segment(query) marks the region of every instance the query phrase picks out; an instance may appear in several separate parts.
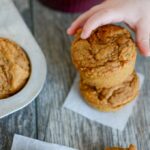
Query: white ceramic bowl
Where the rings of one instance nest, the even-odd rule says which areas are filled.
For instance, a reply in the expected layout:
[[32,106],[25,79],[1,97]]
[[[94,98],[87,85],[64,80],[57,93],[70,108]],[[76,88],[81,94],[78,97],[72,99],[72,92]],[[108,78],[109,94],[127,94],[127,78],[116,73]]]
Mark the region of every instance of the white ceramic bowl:
[[0,0],[0,37],[7,38],[15,42],[23,48],[27,54],[30,60],[32,69],[30,77],[27,83],[24,88],[14,95],[5,99],[0,100],[0,118],[1,118],[14,112],[26,106],[35,99],[36,96],[38,95],[42,88],[44,84],[44,82],[46,78],[46,73],[47,71],[45,58],[40,48],[24,22],[22,18],[18,12],[15,6],[11,0]]
[[[0,118],[1,118],[14,112],[26,106],[34,100],[41,90],[44,84],[44,82],[46,78],[46,74],[47,70],[45,58],[41,50],[40,49],[36,49],[36,52],[31,49],[24,50],[27,54],[30,61],[31,69],[31,73],[29,78],[25,86],[18,92],[12,96],[9,97],[4,99],[0,99]],[[17,41],[16,43],[18,44]]]

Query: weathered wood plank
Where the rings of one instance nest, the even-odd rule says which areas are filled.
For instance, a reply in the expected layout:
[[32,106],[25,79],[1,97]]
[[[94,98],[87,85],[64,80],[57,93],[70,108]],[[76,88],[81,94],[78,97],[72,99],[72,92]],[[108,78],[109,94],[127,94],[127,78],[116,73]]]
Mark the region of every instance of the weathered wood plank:
[[139,57],[138,62],[137,68],[146,76],[146,81],[144,85],[137,105],[127,125],[126,129],[122,133],[103,126],[88,120],[83,117],[68,110],[61,109],[61,107],[70,88],[73,81],[75,75],[75,71],[70,58],[70,37],[67,36],[65,32],[66,29],[72,21],[75,15],[68,14],[62,13],[47,9],[41,5],[38,1],[34,0],[32,6],[33,4],[34,26],[35,36],[40,45],[45,53],[48,65],[48,74],[46,84],[42,93],[38,98],[37,104],[38,118],[38,138],[45,141],[57,143],[66,145],[77,148],[81,150],[94,150],[98,149],[102,150],[107,145],[126,146],[131,143],[137,144],[139,150],[150,150],[150,119],[149,106],[150,100],[149,95],[150,81],[149,79],[150,73],[149,69],[150,65],[150,59],[146,59]]
[[[0,120],[0,150],[10,150],[14,133],[16,133],[27,136],[32,137],[36,137],[36,118],[35,101],[30,104],[30,105],[23,109],[11,115]],[[16,5],[29,27],[31,27],[31,12],[29,2],[28,0],[14,0],[14,1]]]
[[15,4],[20,13],[28,27],[30,28],[31,32],[33,32],[33,26],[32,17],[32,13],[31,0],[13,0],[13,1]]

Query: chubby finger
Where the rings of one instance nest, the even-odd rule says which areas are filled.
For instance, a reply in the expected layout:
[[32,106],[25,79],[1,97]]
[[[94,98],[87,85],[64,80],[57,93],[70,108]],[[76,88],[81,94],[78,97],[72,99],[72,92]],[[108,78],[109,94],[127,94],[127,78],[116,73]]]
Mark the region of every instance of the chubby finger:
[[74,34],[78,28],[82,27],[88,18],[92,15],[102,7],[102,5],[97,5],[93,7],[78,17],[71,25],[67,30],[67,33],[70,35]]
[[83,27],[83,32],[82,30],[81,38],[85,39],[88,38],[93,30],[102,25],[104,25],[110,23],[120,22],[123,21],[123,16],[121,15],[122,14],[111,10],[102,10],[96,13],[87,20]]
[[136,35],[137,44],[139,48],[142,55],[146,56],[150,56],[150,28],[148,23],[146,22],[142,22],[138,24],[136,28],[136,32],[137,36]]

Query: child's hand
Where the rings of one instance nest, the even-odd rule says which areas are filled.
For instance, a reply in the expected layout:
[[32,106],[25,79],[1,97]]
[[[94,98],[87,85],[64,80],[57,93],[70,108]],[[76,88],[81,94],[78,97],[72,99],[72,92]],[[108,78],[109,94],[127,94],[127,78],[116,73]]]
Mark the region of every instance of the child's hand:
[[76,32],[78,28],[83,27],[83,32],[82,30],[81,38],[85,39],[89,37],[92,31],[93,30],[97,28],[99,26],[111,23],[120,22],[122,21],[129,25],[136,33],[137,37],[136,39],[141,53],[145,56],[150,56],[150,0],[106,0],[106,1],[99,5],[97,5],[86,12],[84,13],[75,20],[67,31],[67,33],[71,35],[75,33]]

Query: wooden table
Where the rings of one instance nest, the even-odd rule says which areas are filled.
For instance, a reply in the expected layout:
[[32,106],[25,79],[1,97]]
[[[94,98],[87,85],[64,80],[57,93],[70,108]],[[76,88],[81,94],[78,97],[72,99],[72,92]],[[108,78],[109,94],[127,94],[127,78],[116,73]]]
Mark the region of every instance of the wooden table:
[[91,121],[75,113],[65,109],[61,109],[62,105],[75,77],[75,70],[71,62],[70,53],[70,44],[71,38],[66,35],[66,29],[72,21],[77,15],[75,15],[57,12],[46,8],[40,4],[37,0],[14,0],[15,3],[26,23],[35,37],[35,38],[41,47],[46,57],[48,68],[48,73],[46,82],[44,88],[38,97],[29,105],[25,108],[5,118],[0,120],[0,150],[9,150],[11,146],[14,133],[15,133],[49,142],[61,144],[83,150],[103,150],[106,145],[126,146],[131,143],[137,144],[138,150],[150,150],[150,78],[150,59],[146,59],[138,55],[137,64],[137,69],[145,75],[146,81],[141,92],[138,103],[134,109],[132,114],[124,131],[120,132]]

